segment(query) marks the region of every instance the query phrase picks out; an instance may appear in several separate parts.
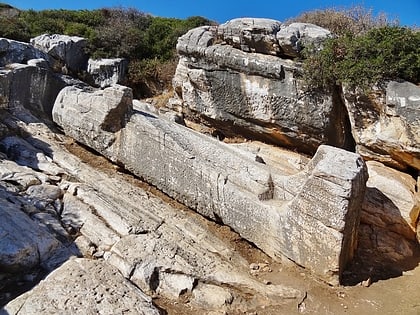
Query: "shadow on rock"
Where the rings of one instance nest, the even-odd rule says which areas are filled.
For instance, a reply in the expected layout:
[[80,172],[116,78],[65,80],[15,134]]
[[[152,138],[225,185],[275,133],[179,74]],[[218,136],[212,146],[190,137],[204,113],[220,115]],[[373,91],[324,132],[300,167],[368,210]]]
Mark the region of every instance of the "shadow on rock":
[[420,265],[420,245],[416,237],[416,233],[414,227],[408,223],[402,212],[403,208],[401,205],[396,205],[397,201],[390,199],[385,193],[374,187],[368,187],[362,211],[358,236],[359,242],[358,248],[355,257],[348,267],[343,276],[343,285],[353,285],[362,284],[368,286],[372,283],[379,281],[401,276],[406,271],[412,270]]
[[50,272],[60,266],[71,257],[82,255],[73,241],[76,235],[77,231],[71,229],[62,222],[63,198],[64,193],[60,185],[62,181],[63,170],[55,164],[48,155],[48,144],[42,143],[42,150],[33,146],[23,139],[10,133],[0,141],[0,215],[0,240],[0,306],[4,305],[9,301],[33,287]]

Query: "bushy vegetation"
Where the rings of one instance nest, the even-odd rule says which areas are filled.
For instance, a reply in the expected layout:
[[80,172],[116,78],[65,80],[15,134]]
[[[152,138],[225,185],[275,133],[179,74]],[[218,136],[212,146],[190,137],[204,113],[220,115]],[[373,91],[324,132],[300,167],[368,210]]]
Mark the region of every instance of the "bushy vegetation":
[[[176,63],[175,47],[177,38],[192,28],[213,23],[202,17],[193,17],[186,19],[179,19],[156,17],[151,16],[135,9],[123,8],[98,9],[96,10],[70,10],[18,11],[18,14],[0,14],[0,36],[25,41],[42,33],[76,35],[87,38],[89,42],[88,51],[93,58],[125,57],[130,61],[127,85],[132,86],[137,97],[150,96],[170,86]],[[372,85],[383,80],[400,78],[416,83],[420,83],[420,31],[399,26],[398,21],[390,19],[384,14],[374,16],[370,10],[358,6],[350,8],[317,10],[305,13],[285,23],[302,22],[312,23],[328,29],[333,33],[333,37],[327,40],[323,45],[323,50],[311,46],[305,47],[303,55],[303,77],[309,90],[318,89],[330,89],[335,86],[343,84],[368,90]],[[0,3],[0,9],[11,9],[9,5]]]
[[[130,61],[128,85],[136,89],[134,91],[137,97],[149,96],[157,91],[148,88],[162,89],[170,85],[170,78],[162,76],[172,75],[164,71],[162,67],[168,67],[174,72],[175,56],[175,49],[177,38],[192,28],[214,23],[202,17],[192,17],[185,19],[154,17],[132,8],[106,8],[97,10],[47,10],[39,11],[29,10],[21,11],[15,16],[0,15],[0,37],[4,37],[27,42],[32,38],[45,33],[54,34],[76,35],[87,38],[89,42],[88,53],[94,58],[124,57]],[[0,9],[11,7],[0,3]],[[153,84],[147,80],[156,80]]]
[[304,51],[304,72],[303,76],[308,89],[330,89],[335,86],[344,84],[354,88],[358,87],[367,92],[375,84],[387,80],[403,79],[415,83],[420,83],[420,32],[417,30],[399,26],[397,20],[389,20],[385,14],[373,15],[371,10],[367,10],[362,7],[355,7],[341,10],[334,9],[318,10],[311,12],[305,13],[289,22],[303,22],[312,23],[327,28],[333,33],[333,37],[325,42],[322,49],[318,50],[313,47],[306,47]]
[[420,33],[408,28],[397,26],[383,26],[385,27],[374,28],[361,35],[354,37],[351,33],[336,38],[327,40],[322,50],[314,52],[307,49],[304,65],[304,78],[310,88],[327,89],[335,85],[345,84],[353,88],[358,87],[366,91],[372,86],[385,80],[403,79],[415,83],[420,83]]
[[354,36],[360,35],[374,28],[382,27],[392,25],[397,26],[399,23],[397,19],[391,19],[384,13],[380,13],[375,16],[371,10],[369,10],[362,6],[354,6],[347,8],[329,8],[321,10],[315,10],[303,13],[297,17],[288,20],[286,23],[299,22],[315,24],[331,31],[335,36],[341,36],[351,34]]

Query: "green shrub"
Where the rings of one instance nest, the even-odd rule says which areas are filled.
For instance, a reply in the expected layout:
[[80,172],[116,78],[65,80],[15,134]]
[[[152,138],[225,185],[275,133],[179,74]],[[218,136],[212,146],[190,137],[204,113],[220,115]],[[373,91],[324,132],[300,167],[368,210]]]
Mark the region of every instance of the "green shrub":
[[416,83],[420,83],[420,33],[408,28],[396,26],[386,26],[378,28],[374,28],[362,35],[355,37],[349,34],[326,41],[321,51],[313,51],[310,47],[306,48],[303,77],[309,89],[328,89],[335,85],[345,84],[354,87],[359,87],[365,90],[369,89],[373,84],[390,79],[402,79]]
[[[212,22],[204,18],[195,16],[185,19],[154,17],[132,8],[105,8],[91,11],[85,10],[45,10],[41,11],[29,10],[18,11],[18,15],[14,17],[0,16],[0,37],[4,37],[27,42],[32,38],[45,33],[75,35],[87,38],[89,43],[87,50],[92,58],[102,58],[123,57],[130,60],[128,85],[134,88],[138,87],[149,96],[150,91],[157,91],[159,87],[166,88],[170,83],[176,64],[175,55],[175,48],[178,37],[184,34],[190,29],[198,26],[212,24]],[[137,93],[138,97],[144,96],[140,93]],[[165,70],[169,69],[171,73]]]

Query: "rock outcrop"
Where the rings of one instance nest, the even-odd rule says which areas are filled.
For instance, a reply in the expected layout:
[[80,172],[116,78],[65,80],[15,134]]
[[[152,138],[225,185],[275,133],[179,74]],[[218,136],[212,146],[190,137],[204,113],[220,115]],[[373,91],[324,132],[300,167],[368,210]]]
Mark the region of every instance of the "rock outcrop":
[[64,88],[57,98],[53,111],[53,119],[68,135],[89,146],[157,187],[169,195],[208,217],[226,224],[273,257],[285,256],[299,264],[310,269],[321,278],[336,285],[345,266],[352,257],[355,248],[360,206],[363,198],[367,176],[365,165],[358,155],[323,145],[304,171],[289,177],[265,164],[256,161],[256,156],[243,155],[241,151],[183,127],[150,114],[131,108],[130,89],[114,85],[101,91],[86,91],[72,87]]
[[282,25],[276,35],[277,40],[279,45],[282,49],[283,54],[290,57],[296,57],[300,56],[300,53],[305,46],[311,45],[315,49],[320,49],[324,40],[332,36],[332,34],[327,30],[319,26],[307,23],[292,23],[289,25]]
[[[120,85],[123,60],[90,61],[89,70],[98,89],[51,71],[58,65],[71,73],[86,69],[85,41],[69,37],[44,36],[34,40],[45,52],[23,43],[0,39],[0,214],[0,305],[10,301],[0,314],[72,313],[76,312],[154,314],[165,312],[154,305],[182,304],[195,312],[247,312],[269,308],[281,313],[303,312],[313,299],[307,284],[259,277],[259,271],[273,272],[268,266],[291,260],[326,282],[334,285],[362,277],[366,286],[383,276],[412,269],[417,264],[420,251],[420,177],[413,179],[419,169],[418,131],[419,88],[406,82],[391,82],[372,99],[348,91],[309,95],[303,91],[298,75],[301,66],[294,60],[307,43],[319,48],[330,33],[313,25],[298,23],[284,25],[275,20],[246,18],[233,20],[218,27],[200,27],[180,38],[177,47],[181,57],[174,83],[178,98],[167,105],[182,108],[177,114],[169,108],[153,109],[151,104],[133,100],[132,91]],[[249,136],[315,153],[312,159],[258,142],[224,143],[185,127],[182,115],[216,127],[214,134],[221,139],[228,134]],[[53,119],[66,134],[103,155],[116,164],[83,149],[32,114]],[[51,273],[30,291],[12,300],[15,288],[32,286],[47,274]],[[326,143],[353,149],[353,137],[361,156],[370,161],[364,163],[360,155],[322,144]],[[235,235],[233,242],[231,229],[273,258],[276,262]],[[154,186],[149,186],[126,173],[134,174]],[[383,164],[410,171],[410,176]],[[67,150],[77,150],[83,161]],[[191,209],[221,225],[206,220]],[[308,273],[299,268],[300,277]]]
[[47,34],[44,34],[31,39],[30,43],[37,49],[46,53],[68,71],[76,73],[87,68],[88,55],[86,53],[85,49],[87,45],[87,40],[84,38],[76,36],[71,36],[56,34],[51,35]]
[[[123,277],[116,269],[101,261],[96,261],[80,258],[70,260],[61,267],[53,272],[44,280],[32,290],[20,296],[7,305],[0,314],[63,314],[77,313],[102,314],[129,314],[160,315],[159,311],[152,303],[151,299]],[[75,277],[78,281],[69,285],[68,280]]]
[[351,122],[352,130],[358,152],[367,159],[371,159],[379,161],[392,167],[404,170],[408,168],[420,171],[420,87],[408,82],[398,82],[392,81],[387,83],[386,87],[378,90],[378,96],[366,95],[353,91],[345,90],[344,94],[344,98]]
[[39,114],[51,117],[52,107],[58,94],[61,89],[70,83],[66,78],[52,72],[49,68],[39,67],[39,59],[28,60],[28,65],[15,63],[7,65],[9,66],[0,70],[0,108],[6,109],[13,108],[25,107]]
[[49,56],[44,52],[27,43],[17,41],[4,38],[0,38],[0,66],[3,67],[9,64],[15,63],[19,63],[26,64],[27,61],[33,59],[43,59],[49,61]]
[[121,84],[125,80],[128,69],[128,60],[121,58],[117,58],[113,59],[98,59],[100,60],[89,59],[87,71],[90,75],[92,79],[94,85],[103,88],[110,86],[114,84]]
[[416,231],[420,216],[420,200],[416,191],[416,181],[409,175],[385,166],[381,163],[373,161],[367,161],[369,176],[366,194],[362,207],[361,220],[361,224],[359,232],[359,250],[363,252],[363,255],[380,257],[383,263],[394,264],[412,258],[418,250],[419,244],[416,238]]
[[[319,94],[311,94],[304,92],[302,83],[297,76],[300,70],[300,63],[279,57],[284,52],[294,51],[293,45],[298,45],[298,38],[292,46],[290,39],[291,26],[282,30],[280,22],[266,19],[240,19],[228,22],[217,27],[201,27],[192,30],[178,39],[177,49],[180,59],[173,82],[174,88],[181,102],[182,110],[187,117],[194,120],[203,119],[226,134],[240,134],[289,147],[297,147],[302,151],[314,153],[320,144],[329,144],[339,147],[351,147],[351,136],[346,119],[345,107],[334,101],[338,96],[333,93]],[[305,31],[305,26],[311,31],[315,26],[299,24],[293,31],[308,40],[317,40],[322,32]],[[280,45],[278,35],[284,44]],[[323,34],[329,34],[325,29]]]
[[320,144],[328,144],[360,153],[364,158],[376,160],[402,170],[419,170],[419,136],[420,132],[419,111],[420,88],[408,82],[390,82],[383,88],[377,88],[377,93],[366,94],[361,91],[351,91],[346,88],[332,88],[330,92],[308,92],[299,76],[303,68],[296,58],[304,45],[309,45],[321,50],[323,41],[332,35],[328,31],[312,24],[294,23],[285,26],[276,20],[243,18],[233,20],[216,27],[198,27],[178,39],[177,50],[180,58],[173,83],[177,99],[173,108],[183,113],[187,119],[205,123],[229,136],[240,134],[251,139],[259,139],[284,146],[296,148],[301,152],[314,153]]
[[[49,267],[58,268],[31,291],[10,302],[4,310],[13,313],[20,308],[23,315],[44,312],[54,312],[59,309],[71,311],[77,307],[101,313],[113,313],[122,306],[141,307],[151,307],[150,300],[144,293],[152,297],[161,296],[175,301],[185,295],[195,296],[196,306],[200,310],[247,310],[254,307],[277,305],[281,299],[283,304],[294,303],[305,294],[298,289],[278,284],[267,285],[249,274],[249,262],[227,242],[211,231],[203,220],[185,210],[177,209],[135,185],[116,173],[111,176],[103,171],[91,167],[67,151],[63,146],[63,142],[44,125],[20,122],[20,128],[33,136],[20,140],[20,145],[25,144],[26,150],[35,150],[31,155],[42,162],[41,152],[47,152],[54,158],[49,160],[49,167],[43,166],[44,171],[22,166],[27,154],[18,148],[14,151],[1,147],[8,154],[7,158],[19,159],[21,165],[8,161],[5,155],[3,163],[10,165],[1,178],[0,183],[13,191],[19,190],[20,194],[15,196],[9,192],[8,200],[25,211],[23,221],[39,227],[33,229],[33,237],[31,244],[35,244],[39,235],[44,243],[58,235],[56,227],[65,227],[66,240],[75,240],[71,247],[79,252],[65,256],[62,250],[53,246],[42,246],[42,253],[55,256],[47,260]],[[213,305],[198,305],[203,295],[210,295],[224,292],[227,300],[220,305],[220,299],[207,302]],[[13,219],[5,215],[6,236],[13,236]],[[20,275],[30,278],[35,269],[20,269]],[[58,267],[56,266],[75,255],[84,255],[85,259],[72,260]],[[10,258],[4,250],[0,252],[0,262]],[[24,242],[7,244],[26,250]],[[47,234],[34,235],[39,228]],[[7,117],[6,122],[11,125],[13,117]],[[45,172],[55,173],[59,175],[45,175]],[[58,224],[53,225],[52,216]],[[29,116],[30,122],[34,121],[34,117]],[[211,289],[204,291],[209,285]],[[134,309],[134,313],[141,311]]]

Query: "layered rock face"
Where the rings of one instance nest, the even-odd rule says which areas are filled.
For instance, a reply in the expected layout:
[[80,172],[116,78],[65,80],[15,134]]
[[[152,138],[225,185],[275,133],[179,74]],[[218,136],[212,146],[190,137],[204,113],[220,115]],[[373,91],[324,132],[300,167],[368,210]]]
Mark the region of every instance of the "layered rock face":
[[329,144],[339,147],[351,147],[351,138],[346,119],[344,107],[337,103],[335,94],[308,94],[303,91],[301,82],[296,75],[300,70],[300,65],[289,58],[298,54],[303,40],[315,42],[330,35],[328,31],[309,24],[293,24],[284,28],[279,21],[263,19],[238,19],[216,27],[203,27],[192,30],[178,40],[177,49],[180,59],[173,82],[174,88],[180,99],[183,112],[191,119],[203,119],[228,135],[240,133],[255,138],[313,153],[320,144]]
[[47,54],[26,43],[5,39],[0,39],[0,49],[2,53],[0,60],[0,109],[16,109],[24,107],[41,116],[51,119],[52,107],[59,92],[64,86],[73,85],[84,86],[84,83],[65,75],[53,72],[54,62],[52,58]]
[[302,172],[290,176],[257,161],[255,155],[245,155],[232,147],[150,114],[132,108],[131,91],[126,87],[114,86],[101,91],[92,92],[72,87],[64,88],[57,98],[53,111],[53,119],[69,135],[115,161],[171,196],[208,217],[226,224],[273,257],[285,256],[299,264],[309,268],[321,278],[336,285],[347,262],[352,258],[355,248],[360,205],[363,199],[367,175],[365,165],[358,155],[328,146],[321,146],[314,158]]
[[320,144],[328,144],[358,152],[366,159],[378,160],[389,166],[403,170],[412,169],[419,170],[419,103],[420,87],[407,82],[389,82],[385,87],[378,89],[378,94],[368,96],[360,91],[336,88],[331,92],[305,92],[303,81],[298,78],[302,65],[296,59],[303,46],[310,44],[322,50],[322,41],[331,36],[328,31],[311,24],[295,23],[284,25],[275,20],[246,18],[233,20],[216,27],[201,27],[190,31],[178,39],[177,50],[180,58],[173,84],[177,97],[178,109],[191,120],[202,121],[228,135],[241,135],[295,148],[302,152],[314,153]]
[[[9,283],[9,273],[17,273],[21,283],[30,282],[39,272],[39,265],[49,271],[56,269],[35,288],[12,301],[1,312],[27,314],[85,311],[111,314],[123,310],[131,314],[154,314],[156,309],[151,302],[151,297],[158,296],[176,300],[184,295],[190,296],[191,304],[199,311],[222,310],[246,310],[262,306],[295,304],[304,294],[300,289],[277,284],[267,285],[249,273],[249,263],[233,246],[210,230],[204,221],[185,210],[173,207],[116,173],[110,174],[92,167],[70,153],[65,149],[62,137],[54,133],[27,113],[20,111],[20,117],[29,123],[9,115],[1,117],[10,130],[17,127],[30,136],[24,139],[13,136],[4,137],[0,147],[3,152],[0,168],[0,197],[2,216],[0,227],[2,238],[0,249],[1,274],[3,283]],[[74,258],[83,255],[83,260]],[[0,302],[3,297],[0,290]]]
[[385,166],[381,163],[374,161],[367,161],[369,176],[365,198],[362,207],[359,235],[359,249],[363,257],[375,256],[380,257],[383,264],[396,263],[407,260],[416,255],[419,245],[420,237],[417,241],[417,234],[420,216],[420,198],[416,187],[417,183],[410,175]]
[[357,151],[367,159],[373,159],[402,170],[409,168],[420,171],[420,87],[408,82],[398,82],[392,81],[387,83],[386,87],[378,90],[379,97],[370,97],[353,91],[345,90],[344,95],[345,102],[349,113],[354,138],[357,144]]
[[28,65],[35,60],[29,60],[27,65],[15,63],[10,65],[5,69],[0,69],[0,108],[4,109],[22,106],[40,114],[45,114],[50,116],[55,99],[61,89],[70,83],[63,77],[53,73],[50,69],[33,65]]

